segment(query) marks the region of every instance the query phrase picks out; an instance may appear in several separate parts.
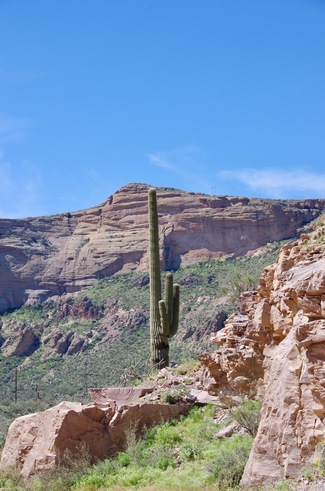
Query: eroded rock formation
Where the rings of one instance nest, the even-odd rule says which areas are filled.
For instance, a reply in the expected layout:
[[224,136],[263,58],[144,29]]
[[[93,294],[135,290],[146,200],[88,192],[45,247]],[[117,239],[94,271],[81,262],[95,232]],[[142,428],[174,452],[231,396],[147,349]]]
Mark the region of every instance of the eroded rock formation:
[[230,390],[258,395],[264,399],[259,427],[242,481],[244,486],[297,475],[316,452],[317,445],[325,439],[325,267],[325,227],[324,222],[310,235],[302,235],[300,240],[283,248],[277,262],[264,271],[257,291],[244,294],[240,311],[229,318],[225,328],[213,336],[213,342],[221,347],[214,358],[207,356],[201,357],[208,373],[207,383],[211,391]]
[[[94,283],[99,279],[110,275],[138,270],[147,270],[147,196],[148,186],[143,184],[131,184],[122,188],[100,205],[90,209],[61,215],[14,220],[0,219],[0,312],[26,304],[33,304],[54,295],[78,291]],[[325,200],[278,201],[232,197],[214,197],[162,188],[158,188],[161,239],[162,265],[164,269],[176,269],[180,265],[228,254],[242,255],[269,242],[294,237],[298,229],[318,216],[325,207]]]

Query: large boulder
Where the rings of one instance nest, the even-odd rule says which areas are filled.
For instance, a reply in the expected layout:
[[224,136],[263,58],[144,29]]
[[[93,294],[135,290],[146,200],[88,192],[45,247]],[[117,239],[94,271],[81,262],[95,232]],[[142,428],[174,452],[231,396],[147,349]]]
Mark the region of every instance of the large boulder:
[[23,476],[27,477],[36,472],[54,468],[59,463],[64,463],[68,451],[73,454],[78,454],[85,446],[95,460],[113,456],[119,451],[125,448],[127,431],[131,428],[140,433],[143,428],[172,419],[176,418],[187,413],[190,406],[186,405],[172,405],[160,403],[145,403],[119,406],[115,404],[100,408],[94,405],[85,405],[73,402],[64,402],[43,412],[18,417],[10,426],[2,454],[0,468],[19,467]]

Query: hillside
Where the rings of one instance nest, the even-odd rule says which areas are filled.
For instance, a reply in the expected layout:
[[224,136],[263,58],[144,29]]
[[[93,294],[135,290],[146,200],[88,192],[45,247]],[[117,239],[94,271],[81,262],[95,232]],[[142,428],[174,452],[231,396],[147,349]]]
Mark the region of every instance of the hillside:
[[[150,369],[148,362],[149,338],[149,292],[147,266],[147,185],[133,184],[124,187],[100,206],[82,212],[48,217],[0,221],[0,296],[2,308],[21,307],[0,315],[0,385],[2,397],[0,432],[3,436],[7,425],[23,403],[34,411],[35,406],[53,404],[65,399],[87,401],[87,387],[130,383]],[[171,345],[171,361],[175,363],[189,356],[197,357],[204,350],[211,351],[210,335],[221,329],[228,315],[236,309],[241,291],[256,288],[261,271],[275,260],[281,243],[272,241],[294,236],[298,229],[318,215],[325,204],[325,200],[293,201],[277,201],[242,198],[212,197],[167,189],[158,189],[158,202],[161,233],[162,268],[177,268],[175,279],[181,286],[181,312],[179,333]]]
[[[102,204],[87,210],[59,215],[15,220],[0,219],[0,312],[28,304],[32,305],[48,298],[66,293],[76,292],[95,284],[98,280],[118,273],[123,274],[135,271],[147,271],[147,196],[148,186],[144,184],[128,184],[112,195]],[[242,256],[270,242],[296,237],[300,228],[314,219],[325,209],[325,200],[293,200],[287,201],[252,199],[242,197],[210,196],[185,192],[173,189],[158,188],[158,200],[161,235],[162,269],[174,269],[204,260],[215,259],[228,254]]]
[[[324,470],[322,442],[325,436],[324,422],[324,284],[325,222],[322,214],[309,234],[303,233],[298,240],[269,244],[243,257],[227,256],[180,267],[175,273],[175,279],[181,286],[182,293],[180,330],[171,346],[171,363],[199,356],[203,367],[195,376],[200,385],[227,407],[245,396],[263,401],[260,421],[242,481],[243,486],[272,484],[282,478],[293,477],[299,478],[282,489],[308,489],[310,484],[307,477],[300,477],[304,468],[317,479]],[[136,383],[151,370],[147,363],[149,350],[148,329],[148,276],[146,272],[134,272],[105,278],[80,292],[58,296],[32,306],[27,306],[1,315],[1,349],[0,366],[2,402],[0,410],[0,431],[3,436],[9,420],[22,412],[39,410],[65,399],[87,402],[86,389],[91,386],[128,385]],[[211,435],[212,447],[203,459],[218,456],[221,448]],[[209,477],[219,479],[222,471],[211,467]],[[99,478],[98,484],[110,482],[112,471]],[[204,453],[192,454],[193,465],[199,464]],[[184,461],[175,459],[165,466],[174,465],[185,469]],[[238,439],[238,447],[232,449],[232,456],[241,451],[244,440]],[[85,482],[94,482],[91,469]],[[240,479],[244,460],[236,477],[236,483]],[[255,416],[257,407],[247,401]],[[248,454],[251,438],[245,448],[245,460]],[[177,445],[171,454],[178,456]],[[316,484],[323,487],[322,477]],[[187,441],[184,446],[191,446],[193,442]],[[219,346],[216,351],[210,341]]]
[[[95,285],[76,294],[64,296],[32,306],[18,309],[0,316],[0,389],[2,396],[0,411],[0,434],[4,435],[8,422],[24,408],[34,411],[37,407],[57,403],[64,400],[88,401],[87,388],[134,383],[137,377],[148,372],[151,368],[149,362],[149,286],[147,273],[138,272],[120,275],[101,280]],[[181,286],[181,306],[179,331],[171,343],[171,363],[190,357],[195,358],[205,350],[211,352],[210,335],[223,327],[225,319],[236,308],[241,291],[256,287],[262,268],[274,262],[281,244],[274,243],[253,256],[241,258],[222,258],[217,260],[203,261],[195,265],[180,268],[174,275]],[[15,374],[17,374],[17,401],[15,404]]]
[[[219,347],[199,357],[204,368],[197,371],[197,364],[187,363],[146,378],[145,385],[153,384],[158,393],[148,394],[154,404],[171,397],[186,400],[193,388],[206,388],[217,406],[194,410],[178,423],[173,421],[148,432],[142,442],[129,432],[126,448],[113,460],[108,459],[90,469],[90,459],[77,461],[77,468],[64,475],[61,468],[45,482],[42,474],[22,484],[22,490],[38,483],[39,489],[55,489],[66,480],[65,489],[110,489],[119,484],[128,490],[136,486],[145,489],[178,489],[185,483],[186,489],[208,489],[219,491],[237,488],[240,478],[242,489],[251,489],[252,484],[262,490],[295,491],[323,489],[324,485],[324,359],[324,287],[325,221],[324,216],[315,224],[313,233],[301,235],[300,240],[283,245],[280,252],[264,250],[264,254],[237,259],[212,260],[181,269],[176,273],[190,300],[185,306],[184,316],[196,297],[199,305],[213,304],[213,290],[218,295],[223,291],[223,308],[237,311],[228,317],[223,330],[212,329],[211,341]],[[118,299],[122,291],[130,313],[130,301],[139,306],[144,298],[139,295],[134,300],[135,292],[145,292],[147,280],[142,273],[111,278],[89,289],[87,300],[77,295],[74,302],[56,303],[56,316],[66,319],[87,305],[85,312],[100,315],[101,310],[96,308],[107,295],[109,283]],[[277,256],[275,262],[264,269],[257,288],[243,293],[238,304],[238,294],[248,286],[247,279],[261,259],[271,259],[271,255]],[[50,314],[48,318],[54,320],[54,304],[43,308],[28,308],[3,316],[5,323],[16,322],[18,315]],[[137,343],[135,339],[121,337],[120,361]],[[21,366],[23,373],[35,354],[47,352],[41,342],[26,364],[27,356]],[[3,473],[3,484],[19,482],[19,475],[13,478]],[[185,333],[177,347],[190,342],[191,335]],[[136,362],[121,374],[133,378],[131,368],[138,368]],[[61,370],[56,375],[61,379],[70,376]],[[100,358],[100,369],[105,372],[105,359]],[[65,353],[62,357],[61,369],[69,356]],[[41,406],[45,401],[35,400],[33,406]],[[7,445],[7,451],[13,447],[19,450],[19,444]],[[206,317],[211,319],[211,309],[207,308]],[[137,356],[144,351],[141,342]],[[190,344],[185,347],[188,357]],[[26,379],[24,396],[28,390]],[[11,403],[7,408],[18,408]],[[197,346],[202,349],[200,338]],[[52,382],[48,379],[48,390]],[[51,410],[57,412],[57,406]]]

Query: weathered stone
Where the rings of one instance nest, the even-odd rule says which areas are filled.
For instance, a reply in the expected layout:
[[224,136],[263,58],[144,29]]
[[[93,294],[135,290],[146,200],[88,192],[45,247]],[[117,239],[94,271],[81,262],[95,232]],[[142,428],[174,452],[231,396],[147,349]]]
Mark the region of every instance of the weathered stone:
[[153,391],[153,387],[114,387],[112,388],[92,388],[88,389],[88,393],[91,399],[96,406],[101,407],[106,407],[114,402],[117,405],[122,405],[128,403],[128,404]]
[[264,397],[259,427],[242,480],[242,486],[256,485],[286,477],[298,475],[304,466],[316,453],[318,444],[325,440],[325,363],[325,322],[324,311],[325,261],[325,243],[314,238],[324,237],[324,225],[321,234],[318,230],[299,241],[284,246],[276,263],[263,272],[257,293],[244,295],[240,312],[229,317],[224,329],[213,335],[212,341],[220,347],[213,359],[202,359],[207,378],[213,378],[212,386],[215,393],[223,391],[227,394],[244,392]]
[[241,429],[241,428],[238,424],[234,423],[231,423],[226,426],[222,428],[216,433],[213,436],[213,438],[217,439],[221,439],[228,438],[232,436],[236,433],[239,433]]
[[31,355],[40,345],[40,339],[31,328],[24,328],[17,332],[14,339],[12,340],[9,339],[3,346],[4,355],[8,357],[13,356],[24,356]]
[[70,297],[66,298],[62,296],[57,303],[56,316],[59,320],[69,316],[73,317],[98,320],[104,316],[104,311],[103,307],[96,306],[86,296],[81,299],[76,301]]
[[210,395],[208,391],[195,389],[191,389],[190,393],[189,395],[194,398],[195,401],[200,404],[218,404],[219,402],[219,398],[215,396],[211,395]]
[[10,426],[2,454],[0,468],[18,467],[25,478],[36,472],[51,469],[59,463],[64,463],[67,450],[73,454],[78,454],[84,446],[96,460],[114,455],[125,448],[126,440],[126,431],[131,428],[138,432],[154,424],[176,418],[187,413],[190,406],[183,405],[155,404],[148,403],[131,405],[123,405],[118,407],[110,406],[103,408],[95,406],[84,406],[79,403],[64,402],[41,413],[36,413],[17,418]]

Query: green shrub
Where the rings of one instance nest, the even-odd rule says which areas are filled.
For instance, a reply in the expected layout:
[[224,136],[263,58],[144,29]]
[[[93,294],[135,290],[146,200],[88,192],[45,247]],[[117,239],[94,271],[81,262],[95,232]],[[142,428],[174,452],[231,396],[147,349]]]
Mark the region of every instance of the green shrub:
[[182,439],[177,423],[175,426],[172,422],[168,422],[163,424],[150,429],[149,429],[144,441],[152,445],[155,444],[172,446],[172,445],[180,443]]
[[181,450],[182,455],[188,460],[193,460],[199,455],[199,451],[197,445],[194,445],[196,444],[189,442],[187,442],[182,445]]
[[213,461],[212,466],[209,468],[213,471],[214,477],[219,486],[224,489],[232,488],[238,485],[242,475],[249,455],[252,442],[252,437],[240,437],[236,436],[228,439],[225,439],[223,445],[219,447],[217,454]]
[[128,456],[130,460],[130,464],[132,462],[140,466],[142,465],[142,450],[144,445],[143,441],[140,437],[140,434],[138,428],[138,424],[136,421],[135,424],[129,428],[126,432],[126,437],[125,452]]
[[131,460],[131,456],[128,453],[124,452],[120,452],[117,457],[117,460],[118,464],[122,466],[122,467],[126,467],[131,464],[132,458]]
[[246,400],[235,409],[230,409],[230,413],[234,420],[242,426],[253,438],[256,434],[258,429],[260,418],[261,405],[261,401]]
[[177,404],[183,401],[186,397],[188,393],[188,391],[184,385],[180,384],[180,385],[173,387],[168,388],[161,394],[160,398],[163,402],[171,404]]
[[12,469],[5,470],[1,470],[0,475],[0,489],[7,490],[15,490],[20,489],[20,488],[24,483],[24,481],[22,477],[18,468],[10,468]]

